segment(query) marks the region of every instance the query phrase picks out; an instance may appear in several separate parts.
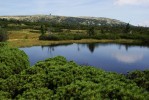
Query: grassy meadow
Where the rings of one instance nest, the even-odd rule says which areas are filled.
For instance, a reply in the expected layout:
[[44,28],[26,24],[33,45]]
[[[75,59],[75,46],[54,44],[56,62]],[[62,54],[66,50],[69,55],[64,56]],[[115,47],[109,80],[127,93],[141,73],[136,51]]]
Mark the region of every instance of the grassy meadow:
[[[22,30],[12,31],[8,31],[8,38],[9,36],[8,42],[10,46],[15,47],[25,47],[32,46],[47,45],[59,44],[68,43],[98,43],[96,42],[103,43],[117,43],[132,44],[139,44],[142,42],[138,40],[128,39],[118,39],[114,40],[110,39],[99,39],[101,40],[95,39],[89,39],[73,40],[39,40],[40,32],[39,30],[25,29]],[[72,30],[72,32],[78,32],[78,30]],[[85,33],[83,29],[84,35]]]
[[6,37],[6,39],[9,45],[15,47],[35,46],[40,45],[63,44],[61,43],[82,43],[101,42],[107,43],[112,42],[112,43],[139,44],[149,44],[148,37],[149,39],[149,28],[147,27],[133,26],[129,24],[125,24],[121,25],[122,24],[114,25],[110,25],[106,24],[102,25],[94,24],[89,25],[72,23],[71,24],[66,22],[60,23],[54,22],[56,23],[46,21],[44,22],[40,21],[40,20],[36,22],[11,19],[7,20],[8,19],[0,19],[0,28],[4,29],[7,31],[8,37],[8,41]]

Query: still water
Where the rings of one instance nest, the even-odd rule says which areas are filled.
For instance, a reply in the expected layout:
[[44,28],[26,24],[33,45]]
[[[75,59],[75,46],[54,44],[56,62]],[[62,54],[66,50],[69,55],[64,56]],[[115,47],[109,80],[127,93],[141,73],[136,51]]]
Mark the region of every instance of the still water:
[[104,70],[109,71],[120,73],[126,73],[130,71],[137,70],[144,70],[149,69],[149,47],[145,46],[133,46],[118,44],[99,43],[85,44],[78,44],[74,43],[74,44],[52,45],[54,46],[37,46],[22,48],[19,49],[23,50],[28,55],[30,60],[30,64],[33,65],[37,62],[52,57],[58,56],[58,55],[66,57],[68,61],[72,60],[81,65],[88,65],[96,67]]

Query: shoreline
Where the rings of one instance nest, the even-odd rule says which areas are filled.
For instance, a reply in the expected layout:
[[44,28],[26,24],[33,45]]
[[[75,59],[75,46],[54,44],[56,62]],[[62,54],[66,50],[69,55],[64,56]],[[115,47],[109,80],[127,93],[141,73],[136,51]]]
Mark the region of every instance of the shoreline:
[[138,44],[138,45],[140,44],[141,46],[142,42],[143,41],[138,40],[124,39],[108,40],[104,39],[102,40],[90,39],[74,40],[64,40],[56,41],[50,40],[52,41],[46,41],[35,39],[11,39],[7,41],[9,45],[9,46],[14,47],[25,47],[40,46],[53,45],[69,43],[113,43],[128,44],[133,44],[131,45],[135,44],[133,45]]

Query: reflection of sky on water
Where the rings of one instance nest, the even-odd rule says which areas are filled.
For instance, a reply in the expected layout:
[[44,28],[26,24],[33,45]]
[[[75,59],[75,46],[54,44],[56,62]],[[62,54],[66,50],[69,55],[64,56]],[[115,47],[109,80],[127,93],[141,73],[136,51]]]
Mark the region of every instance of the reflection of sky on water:
[[122,62],[125,63],[134,63],[143,59],[143,54],[125,54],[117,53],[112,56],[117,59],[117,60]]
[[64,45],[46,46],[36,46],[28,48],[21,48],[19,49],[24,50],[29,57],[32,66],[33,65],[39,61],[44,60],[48,58],[53,57],[60,55],[66,57],[68,61],[72,60],[81,65],[88,65],[95,66],[95,67],[103,69],[107,71],[111,71],[121,73],[125,73],[129,71],[138,70],[142,70],[149,69],[149,60],[148,62],[149,56],[149,49],[148,47],[138,46],[134,46],[115,44],[110,44],[97,43],[93,44],[70,44]]

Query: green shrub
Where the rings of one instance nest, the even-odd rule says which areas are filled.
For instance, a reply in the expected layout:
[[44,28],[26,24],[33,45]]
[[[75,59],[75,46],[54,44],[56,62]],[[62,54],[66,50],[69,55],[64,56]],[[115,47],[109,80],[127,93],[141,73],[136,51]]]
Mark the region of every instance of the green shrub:
[[7,46],[5,46],[5,43],[0,43],[0,45],[2,45],[4,46],[0,48],[0,78],[6,78],[10,75],[13,74],[17,74],[21,72],[23,70],[27,68],[28,68],[29,64],[29,61],[27,55],[22,51],[16,48],[10,48]]
[[127,78],[132,80],[140,87],[144,88],[149,91],[149,70],[145,70],[147,71],[137,71],[131,72],[127,74]]
[[10,66],[6,66],[5,64],[1,64],[0,62],[0,78],[6,79],[7,78],[11,75],[13,74],[13,72]]
[[27,100],[52,100],[53,91],[46,88],[38,88],[40,89],[35,89],[29,90],[23,93],[22,96],[20,95],[17,96],[17,99],[21,99],[22,100],[22,99]]
[[[26,69],[19,71],[22,73],[12,75],[8,77],[9,73],[7,70],[2,70],[2,73],[7,73],[1,78],[0,79],[0,98],[5,99],[37,99],[42,100],[40,99],[57,100],[80,100],[84,99],[89,100],[100,100],[104,99],[127,100],[131,99],[134,100],[144,100],[149,98],[149,92],[146,90],[136,85],[137,84],[133,81],[128,79],[123,75],[118,74],[110,72],[106,72],[102,70],[98,69],[88,66],[80,66],[71,61],[68,62],[65,57],[58,56],[58,57],[46,59],[45,61],[41,61],[31,67],[27,67]],[[1,66],[3,66],[2,69],[6,69],[8,64],[2,63]],[[144,75],[144,74],[140,73],[142,74],[135,75],[135,77],[144,77]],[[148,72],[143,72],[146,73],[144,78],[148,78]],[[8,70],[11,70],[12,66],[15,65],[16,64],[11,62],[12,65]],[[8,56],[10,56],[8,48],[7,47]],[[16,51],[21,52],[21,51],[17,49]],[[20,63],[21,66],[24,63]],[[15,56],[16,58],[19,56]],[[21,58],[19,59],[23,59],[25,58]],[[10,59],[6,60],[9,61]],[[24,60],[20,61],[23,62]],[[128,77],[131,79],[133,78]],[[4,78],[7,77],[9,78]]]
[[7,31],[4,29],[0,28],[0,42],[2,42],[7,41],[8,37]]
[[78,40],[82,39],[87,38],[87,36],[80,34],[66,34],[62,33],[64,34],[55,34],[45,35],[41,35],[39,38],[39,40]]
[[9,98],[10,100],[11,96],[9,92],[6,92],[0,91],[0,99],[3,100],[7,100]]
[[63,32],[63,30],[59,28],[50,28],[51,32]]
[[[148,93],[147,91],[137,86],[134,82],[130,80],[125,78],[125,76],[114,73],[106,72],[102,70],[91,67],[79,66],[73,62],[72,61],[68,62],[67,61],[64,57],[58,56],[60,57],[50,58],[44,61],[39,62],[32,67],[26,69],[19,74],[17,75],[13,75],[5,80],[1,80],[0,83],[4,87],[0,87],[4,95],[3,98],[24,99],[49,99],[60,100],[58,99],[64,100],[75,99],[73,100],[84,99],[91,100],[112,99],[116,99],[120,100],[127,99],[140,100],[149,98]],[[9,92],[10,94],[8,95],[5,94]]]

